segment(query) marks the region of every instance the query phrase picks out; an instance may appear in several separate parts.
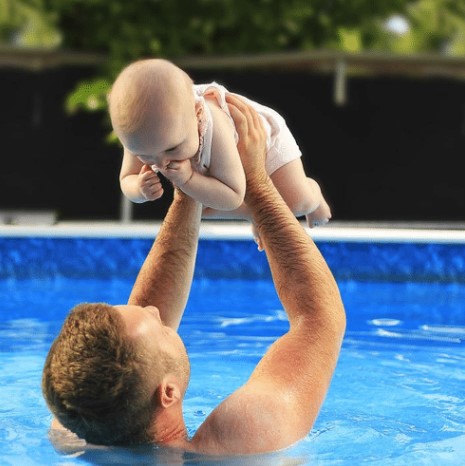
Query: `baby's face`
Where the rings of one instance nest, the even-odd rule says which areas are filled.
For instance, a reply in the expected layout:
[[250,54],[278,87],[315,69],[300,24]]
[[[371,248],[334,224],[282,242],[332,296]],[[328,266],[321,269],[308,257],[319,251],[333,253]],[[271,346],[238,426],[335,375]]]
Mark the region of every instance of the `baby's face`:
[[170,110],[163,112],[155,112],[144,127],[136,133],[126,137],[122,136],[121,139],[126,148],[136,156],[143,163],[163,169],[172,161],[179,161],[192,158],[197,155],[199,148],[199,140],[198,121],[194,104],[177,110],[177,112]]

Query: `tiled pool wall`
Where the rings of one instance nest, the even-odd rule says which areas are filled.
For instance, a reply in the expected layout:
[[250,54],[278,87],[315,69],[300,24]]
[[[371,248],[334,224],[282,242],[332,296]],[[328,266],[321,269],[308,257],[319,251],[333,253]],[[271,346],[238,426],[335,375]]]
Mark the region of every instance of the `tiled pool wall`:
[[[105,278],[127,278],[135,277],[152,243],[152,239],[142,238],[34,237],[0,237],[0,279],[49,278],[65,277],[74,278],[100,277]],[[328,263],[337,279],[344,280],[434,281],[465,283],[465,242],[459,244],[418,242],[348,241],[316,240],[317,245]],[[222,240],[200,239],[195,275],[198,278],[231,278],[250,279],[269,278],[270,274],[265,253],[257,251],[255,243],[250,239],[230,239]]]

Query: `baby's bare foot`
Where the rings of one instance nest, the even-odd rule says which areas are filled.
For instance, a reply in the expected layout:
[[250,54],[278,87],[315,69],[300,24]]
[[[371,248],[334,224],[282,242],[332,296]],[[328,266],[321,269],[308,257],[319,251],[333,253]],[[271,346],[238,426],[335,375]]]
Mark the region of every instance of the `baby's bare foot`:
[[327,224],[332,217],[330,208],[326,201],[323,198],[321,202],[317,209],[306,216],[307,223],[310,228]]
[[259,234],[257,229],[255,225],[253,223],[252,225],[252,230],[254,238],[255,243],[256,242],[258,250],[261,252],[264,250]]

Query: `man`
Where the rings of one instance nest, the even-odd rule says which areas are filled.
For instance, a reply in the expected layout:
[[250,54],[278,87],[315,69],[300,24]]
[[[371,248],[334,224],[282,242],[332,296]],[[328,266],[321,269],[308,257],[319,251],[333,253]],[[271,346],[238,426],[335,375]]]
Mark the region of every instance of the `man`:
[[188,439],[182,411],[182,404],[189,377],[189,363],[183,343],[176,332],[184,310],[192,280],[202,206],[177,190],[159,234],[138,276],[127,305],[83,304],[72,310],[51,349],[44,368],[43,391],[49,407],[58,420],[52,426],[58,428],[60,424],[92,443],[112,445],[150,442],[200,453],[227,455],[261,453],[285,448],[307,435],[315,421],[328,389],[336,364],[345,328],[345,313],[336,282],[320,252],[281,198],[265,171],[265,138],[257,113],[237,97],[229,96],[228,101],[240,138],[238,146],[247,179],[246,202],[269,262],[275,286],[290,323],[290,330],[272,344],[245,384],[228,397],[210,414],[192,438]]

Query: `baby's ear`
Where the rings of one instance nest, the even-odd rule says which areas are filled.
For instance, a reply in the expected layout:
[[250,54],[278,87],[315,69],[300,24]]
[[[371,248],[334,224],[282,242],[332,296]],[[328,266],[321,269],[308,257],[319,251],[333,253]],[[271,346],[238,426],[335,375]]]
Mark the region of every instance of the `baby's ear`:
[[195,99],[195,111],[197,116],[199,116],[203,111],[203,103],[201,99]]
[[196,116],[199,121],[199,122],[203,119],[204,111],[204,104],[202,100],[196,100],[195,105],[195,110]]

